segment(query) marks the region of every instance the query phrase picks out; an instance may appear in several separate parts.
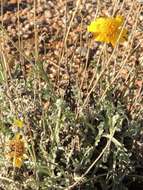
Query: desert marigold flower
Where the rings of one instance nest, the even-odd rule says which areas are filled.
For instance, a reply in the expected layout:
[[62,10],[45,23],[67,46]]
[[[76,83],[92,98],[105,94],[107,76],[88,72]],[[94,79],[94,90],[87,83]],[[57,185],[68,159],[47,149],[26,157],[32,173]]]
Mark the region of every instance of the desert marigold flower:
[[98,18],[94,21],[88,26],[88,32],[89,32],[93,33],[94,39],[97,41],[103,42],[110,43],[114,46],[115,46],[117,42],[124,42],[126,40],[127,36],[127,29],[122,28],[123,22],[124,22],[124,18],[121,16],[117,16],[114,18],[107,18],[109,17]]
[[9,145],[10,151],[7,155],[6,155],[8,159],[12,160],[13,164],[13,168],[14,167],[20,168],[22,165],[24,157],[25,150],[25,146],[24,141],[21,137],[21,136],[18,132],[12,140],[11,139],[8,145]]

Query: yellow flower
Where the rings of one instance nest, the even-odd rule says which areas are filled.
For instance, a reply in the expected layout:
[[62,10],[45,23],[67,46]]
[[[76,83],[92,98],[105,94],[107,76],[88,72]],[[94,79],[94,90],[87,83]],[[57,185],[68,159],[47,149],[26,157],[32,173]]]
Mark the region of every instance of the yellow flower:
[[9,145],[10,151],[6,156],[11,160],[13,161],[13,167],[15,167],[20,168],[22,165],[24,157],[25,149],[24,140],[22,140],[21,136],[18,132],[12,140],[10,140],[10,141],[8,145]]
[[19,127],[17,128],[22,128],[24,126],[24,122],[23,121],[19,119],[15,119],[14,122],[14,126]]
[[121,16],[116,16],[115,18],[109,17],[111,18],[98,18],[94,21],[88,26],[88,32],[89,32],[93,33],[94,39],[97,41],[103,42],[110,43],[114,46],[116,45],[117,41],[122,42],[124,42],[126,40],[127,36],[127,29],[122,29],[123,21],[124,23],[124,18]]

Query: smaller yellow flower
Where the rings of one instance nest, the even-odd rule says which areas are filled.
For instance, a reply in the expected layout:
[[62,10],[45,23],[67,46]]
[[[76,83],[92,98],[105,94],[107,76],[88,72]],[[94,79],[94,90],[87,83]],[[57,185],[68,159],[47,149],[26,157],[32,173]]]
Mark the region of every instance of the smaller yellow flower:
[[117,41],[122,42],[124,42],[126,40],[127,36],[127,29],[122,28],[123,22],[124,22],[124,18],[121,16],[117,16],[114,18],[110,17],[104,18],[98,18],[94,21],[88,26],[88,32],[89,32],[93,33],[94,39],[97,41],[103,42],[110,43],[114,46],[116,45]]
[[14,122],[14,126],[19,127],[17,128],[21,128],[25,125],[24,124],[23,120],[17,119],[15,119]]
[[25,150],[25,146],[24,141],[21,137],[21,136],[18,132],[12,140],[10,140],[10,141],[8,145],[9,145],[10,151],[6,156],[7,156],[7,158],[13,161],[13,167],[21,168],[20,167],[22,166],[24,157]]

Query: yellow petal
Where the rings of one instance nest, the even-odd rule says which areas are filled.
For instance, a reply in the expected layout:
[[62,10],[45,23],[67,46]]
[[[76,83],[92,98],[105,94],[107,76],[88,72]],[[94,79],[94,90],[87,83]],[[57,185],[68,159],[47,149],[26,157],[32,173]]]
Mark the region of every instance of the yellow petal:
[[99,35],[95,35],[94,38],[96,41],[105,42],[106,42],[106,37],[102,34],[97,34]]
[[126,40],[127,36],[127,31],[128,33],[127,29],[121,29],[123,30],[119,29],[115,36],[113,36],[115,37],[111,39],[111,43],[114,48],[115,46],[118,40],[119,43],[120,42],[124,42]]
[[120,26],[122,25],[124,21],[124,17],[122,16],[116,16],[116,18],[115,19],[119,27]]
[[105,20],[107,19],[103,18],[97,18],[95,21],[91,22],[92,23],[88,26],[87,30],[88,28],[88,32],[93,32],[95,33],[98,32],[96,33],[100,32],[103,27],[104,24],[105,26]]
[[20,133],[17,133],[14,138],[14,139],[19,140],[21,136]]
[[117,43],[117,41],[116,40],[112,40],[111,43],[114,48]]
[[14,125],[17,127],[22,128],[24,124],[22,120],[19,119],[15,119],[14,121]]
[[87,28],[88,32],[96,32],[97,28],[96,27],[96,22],[93,21]]
[[20,158],[14,158],[13,161],[13,167],[21,168],[23,162],[22,158],[18,157]]

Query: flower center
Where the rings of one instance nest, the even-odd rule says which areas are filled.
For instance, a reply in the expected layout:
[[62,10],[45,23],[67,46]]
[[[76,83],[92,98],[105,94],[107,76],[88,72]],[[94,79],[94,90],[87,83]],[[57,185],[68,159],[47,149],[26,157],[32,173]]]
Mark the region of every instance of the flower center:
[[15,141],[11,143],[10,146],[11,150],[14,152],[15,152],[16,157],[21,156],[23,155],[24,151],[24,146],[23,142],[19,141]]

